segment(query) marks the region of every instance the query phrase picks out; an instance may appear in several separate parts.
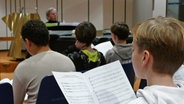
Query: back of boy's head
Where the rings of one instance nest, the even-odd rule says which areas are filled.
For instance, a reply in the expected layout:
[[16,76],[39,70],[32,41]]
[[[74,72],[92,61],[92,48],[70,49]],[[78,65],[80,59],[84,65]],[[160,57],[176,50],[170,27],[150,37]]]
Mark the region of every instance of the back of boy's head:
[[156,69],[153,71],[160,73],[166,73],[172,75],[181,65],[184,61],[184,28],[183,23],[178,20],[173,18],[163,17],[159,17],[155,18],[152,18],[145,21],[139,26],[136,33],[135,38],[134,38],[139,48],[140,53],[143,50],[148,50],[153,56],[153,69]]
[[81,42],[84,43],[86,43],[87,46],[91,45],[91,44],[96,37],[96,28],[95,27],[92,23],[85,21],[81,23],[76,27],[75,31],[76,39]]
[[121,40],[126,40],[128,37],[130,33],[129,28],[127,24],[123,22],[118,22],[114,23],[111,27],[111,33],[115,34],[116,36],[117,34],[118,39]]
[[24,24],[22,28],[21,33],[23,40],[27,39],[31,41],[38,46],[45,46],[49,44],[49,33],[46,26],[45,25],[42,21],[38,20],[30,20],[28,21]]

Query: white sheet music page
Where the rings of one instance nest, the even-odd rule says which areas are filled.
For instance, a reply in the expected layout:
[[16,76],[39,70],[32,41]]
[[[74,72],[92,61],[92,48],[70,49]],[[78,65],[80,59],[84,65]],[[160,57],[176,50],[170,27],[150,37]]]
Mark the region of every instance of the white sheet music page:
[[89,82],[86,81],[86,78],[84,78],[83,74],[79,72],[53,72],[53,74],[57,82],[63,93],[69,104],[99,104],[96,98],[93,94],[92,90],[89,85]]
[[98,44],[92,47],[103,53],[104,57],[106,53],[109,49],[113,48],[113,46],[111,42],[109,41],[105,41],[107,42],[103,42]]
[[93,89],[93,91],[97,97],[98,100],[100,104],[126,104],[130,101],[136,98],[135,94],[130,84],[122,67],[119,61],[115,61],[115,62],[110,63],[100,67],[98,67],[92,70],[85,72],[84,75],[88,78],[91,85]]
[[176,81],[179,80],[184,81],[184,74],[183,76],[184,70],[184,64],[182,64],[178,70],[177,70],[173,76],[173,80],[175,81],[176,79]]
[[122,67],[119,61],[115,61],[115,62],[110,63],[90,70],[84,73],[76,72],[53,72],[53,74],[58,84],[67,100],[69,104],[126,104],[130,101],[136,98],[135,94],[130,84]]

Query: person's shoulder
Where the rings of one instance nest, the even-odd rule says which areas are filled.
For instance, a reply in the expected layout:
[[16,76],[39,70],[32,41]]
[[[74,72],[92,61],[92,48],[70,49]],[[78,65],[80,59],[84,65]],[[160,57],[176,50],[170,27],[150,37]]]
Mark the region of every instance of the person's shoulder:
[[74,52],[79,52],[81,50],[77,48],[76,48],[75,44],[68,46],[63,52],[62,50],[62,54],[67,55]]
[[105,57],[109,57],[110,55],[114,54],[113,48],[115,47],[111,48],[113,49],[110,49],[106,52]]
[[99,53],[100,55],[104,56],[102,52],[98,51],[98,55]]
[[69,58],[67,55],[60,53],[56,51],[50,51],[49,55],[50,53],[50,58],[56,60],[68,60]]
[[128,44],[118,44],[114,45],[114,48],[118,50],[124,48],[132,48],[133,47],[131,43],[126,43]]
[[17,65],[16,69],[19,68],[27,66],[29,64],[30,64],[31,59],[30,61],[30,59],[31,57],[28,58],[22,61]]
[[24,73],[30,73],[27,71],[31,71],[28,69],[30,69],[30,65],[31,65],[29,58],[27,59],[26,59],[18,64],[15,69],[14,71],[14,75],[22,75]]
[[49,54],[62,56],[65,55],[56,51],[51,50],[50,49]]
[[75,52],[68,53],[68,55],[67,56],[71,58],[73,60],[77,60],[81,58],[81,56],[85,56],[85,54],[81,51],[73,51]]
[[105,57],[103,53],[97,50],[96,51],[98,52],[98,56],[101,60],[103,58],[104,60]]

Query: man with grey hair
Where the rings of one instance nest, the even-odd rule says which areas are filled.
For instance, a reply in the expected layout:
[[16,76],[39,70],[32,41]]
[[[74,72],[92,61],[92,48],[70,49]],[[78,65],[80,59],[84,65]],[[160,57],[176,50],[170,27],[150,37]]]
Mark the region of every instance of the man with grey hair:
[[58,22],[57,17],[57,10],[54,8],[53,7],[49,8],[46,12],[46,17],[48,21],[46,22],[49,23],[57,23]]

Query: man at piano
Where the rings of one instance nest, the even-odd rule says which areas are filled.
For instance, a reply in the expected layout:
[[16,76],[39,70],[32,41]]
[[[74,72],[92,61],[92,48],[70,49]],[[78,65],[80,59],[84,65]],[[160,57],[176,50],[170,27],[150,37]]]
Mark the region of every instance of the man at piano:
[[54,8],[53,7],[49,8],[46,12],[46,17],[48,21],[46,23],[47,29],[49,27],[58,26],[59,23],[57,17],[57,10]]

